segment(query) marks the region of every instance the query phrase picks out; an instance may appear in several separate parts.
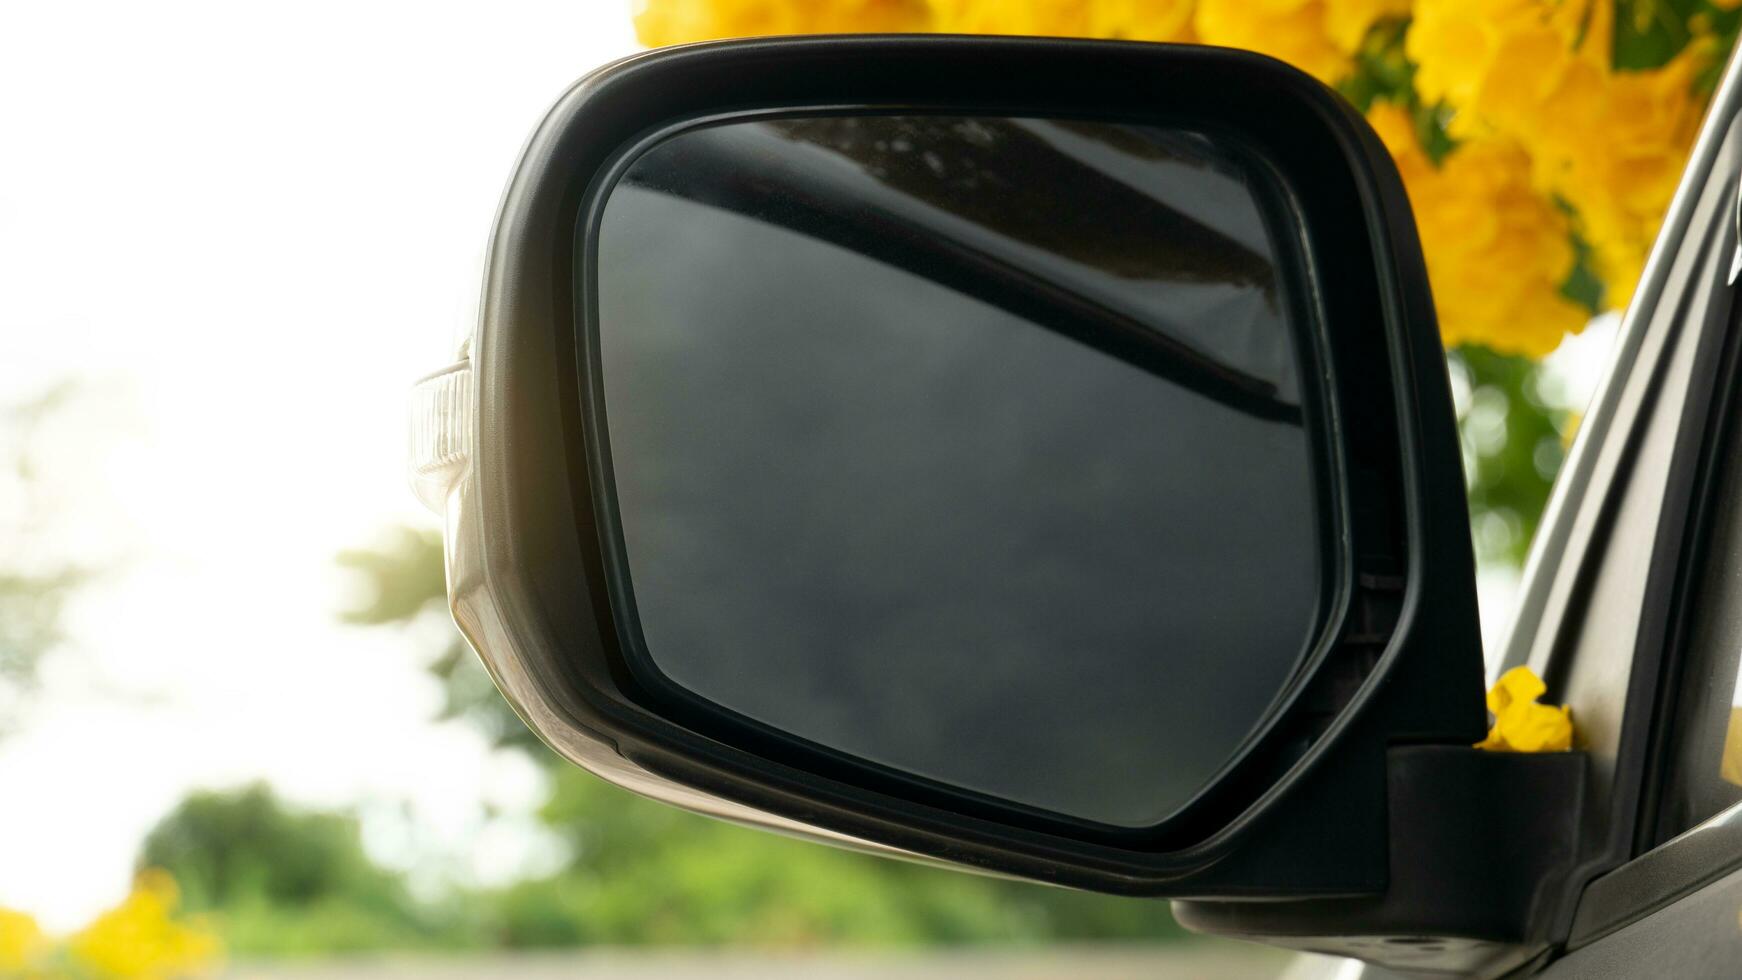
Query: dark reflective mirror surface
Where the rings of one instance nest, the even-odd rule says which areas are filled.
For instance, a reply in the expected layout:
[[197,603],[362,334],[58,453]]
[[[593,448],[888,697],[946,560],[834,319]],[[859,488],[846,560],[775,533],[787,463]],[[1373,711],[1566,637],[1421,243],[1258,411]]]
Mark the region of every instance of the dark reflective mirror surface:
[[1321,507],[1301,400],[1301,364],[1275,237],[1284,223],[1266,217],[1243,159],[1197,133],[1097,122],[927,116],[857,116],[743,121],[680,132],[636,158],[606,200],[595,242],[597,374],[628,593],[616,597],[640,622],[629,649],[640,670],[737,716],[892,770],[1059,815],[1122,827],[1152,826],[1175,813],[1233,759],[1290,680],[1319,627]]

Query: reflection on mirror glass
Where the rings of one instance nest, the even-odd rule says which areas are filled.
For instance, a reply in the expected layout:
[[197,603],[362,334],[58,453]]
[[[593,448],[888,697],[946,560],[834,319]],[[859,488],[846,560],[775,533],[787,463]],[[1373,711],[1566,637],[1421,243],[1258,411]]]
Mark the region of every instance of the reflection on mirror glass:
[[1275,231],[1243,158],[1198,133],[1100,122],[922,116],[859,116],[743,121],[681,132],[638,156],[606,200],[595,246],[600,377],[623,546],[646,662],[670,683],[738,715],[883,767],[1055,814],[1124,827],[1152,826],[1176,812],[1232,760],[1288,683],[1316,632],[1320,589],[1319,502],[1302,411],[1296,336],[1278,267]]

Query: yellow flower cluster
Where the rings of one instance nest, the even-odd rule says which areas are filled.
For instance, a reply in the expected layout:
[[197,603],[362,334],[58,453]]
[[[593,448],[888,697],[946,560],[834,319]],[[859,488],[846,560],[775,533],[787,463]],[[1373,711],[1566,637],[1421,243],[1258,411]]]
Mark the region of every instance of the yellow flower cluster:
[[1486,739],[1474,747],[1488,751],[1532,753],[1570,750],[1574,733],[1570,709],[1564,706],[1543,705],[1536,702],[1548,689],[1529,667],[1521,666],[1507,671],[1487,693],[1487,706],[1495,720]]
[[1390,103],[1376,103],[1368,117],[1398,165],[1415,214],[1446,345],[1472,343],[1539,356],[1554,350],[1566,332],[1579,329],[1586,320],[1584,310],[1561,295],[1559,286],[1571,272],[1576,260],[1565,215],[1532,187],[1530,157],[1515,143],[1502,137],[1484,137],[1465,142],[1435,166],[1420,145],[1412,115]]
[[[1712,56],[1712,45],[1698,38],[1667,66],[1643,72],[1613,69],[1615,0],[640,0],[635,27],[649,45],[731,36],[836,31],[936,31],[1080,36],[1194,42],[1251,49],[1285,60],[1329,83],[1349,77],[1376,24],[1408,22],[1403,49],[1416,68],[1413,87],[1422,104],[1445,111],[1457,148],[1436,165],[1428,161],[1401,111],[1381,105],[1373,114],[1400,163],[1417,213],[1446,341],[1481,343],[1500,351],[1542,355],[1584,324],[1582,311],[1558,292],[1575,264],[1570,232],[1585,240],[1608,307],[1624,306],[1636,284],[1696,132],[1702,103],[1693,78]],[[1713,0],[1731,8],[1742,0]]]
[[1596,269],[1608,288],[1607,305],[1622,306],[1629,299],[1696,134],[1701,107],[1693,87],[1693,76],[1712,54],[1707,44],[1696,42],[1667,65],[1650,71],[1617,72],[1611,66],[1614,6],[1606,0],[1417,0],[1405,51],[1418,66],[1416,89],[1427,103],[1443,102],[1453,113],[1450,129],[1459,138],[1501,137],[1516,142],[1530,156],[1533,184],[1544,194],[1564,200],[1576,216],[1576,228],[1593,249]]
[[1004,0],[931,0],[931,29],[949,33],[1015,34],[1047,36],[1071,36],[1178,42],[1192,40],[1193,0],[1030,0],[1021,4]]
[[936,32],[1094,37],[1152,41],[1197,42],[1256,50],[1292,63],[1328,82],[1346,74],[1368,30],[1381,19],[1407,15],[1411,0],[639,0],[634,22],[641,41],[651,46],[736,36],[837,32]]
[[28,976],[46,957],[50,948],[49,940],[31,916],[7,909],[0,909],[0,977]]
[[45,980],[76,977],[97,980],[178,980],[210,974],[220,957],[219,943],[209,931],[175,918],[179,897],[173,878],[161,871],[149,870],[139,874],[133,890],[122,902],[61,943],[53,942],[28,915],[0,908],[0,977]]
[[656,46],[724,38],[788,34],[870,32],[910,32],[930,29],[931,15],[926,0],[636,0],[634,22],[641,43]]
[[1206,44],[1255,50],[1287,62],[1329,83],[1349,73],[1354,57],[1371,28],[1382,19],[1404,16],[1410,10],[1410,0],[1198,0],[1194,22],[1199,40]]

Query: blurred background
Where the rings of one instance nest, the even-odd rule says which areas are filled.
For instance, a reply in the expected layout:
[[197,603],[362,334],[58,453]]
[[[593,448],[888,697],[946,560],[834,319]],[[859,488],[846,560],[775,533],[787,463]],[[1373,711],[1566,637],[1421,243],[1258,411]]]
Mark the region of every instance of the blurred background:
[[586,70],[645,46],[768,32],[919,30],[1062,34],[1249,46],[1297,63],[1368,111],[1402,169],[1422,227],[1460,413],[1488,641],[1501,635],[1531,535],[1742,16],[1718,0],[1262,0],[519,0],[489,4],[304,2],[290,7],[177,2],[13,4],[0,22],[0,575],[0,975],[79,977],[477,975],[700,975],[1271,976],[1287,963],[1271,951],[1186,937],[1162,903],[1114,899],[900,865],[738,829],[643,802],[555,760],[509,712],[447,619],[437,524],[404,489],[405,397],[411,380],[451,361],[472,321],[489,223],[521,142],[553,98]]

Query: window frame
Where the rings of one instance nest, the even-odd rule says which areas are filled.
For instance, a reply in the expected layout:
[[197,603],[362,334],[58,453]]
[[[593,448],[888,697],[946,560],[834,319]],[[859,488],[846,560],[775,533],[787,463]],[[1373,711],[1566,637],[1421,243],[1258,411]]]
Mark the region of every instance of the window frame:
[[[1674,730],[1691,600],[1704,556],[1701,539],[1713,489],[1713,463],[1729,427],[1725,419],[1742,378],[1742,342],[1735,337],[1734,289],[1726,275],[1737,247],[1735,174],[1742,164],[1738,59],[1732,58],[1613,353],[1613,360],[1545,518],[1527,570],[1519,622],[1491,674],[1526,663],[1543,675],[1557,698],[1573,691],[1610,702],[1585,707],[1618,715],[1592,763],[1608,792],[1597,794],[1586,815],[1580,862],[1567,877],[1560,907],[1545,912],[1563,917],[1568,951],[1587,945],[1742,867],[1742,802],[1671,839],[1659,841],[1659,809]],[[1605,634],[1599,579],[1606,574],[1638,594],[1633,631]],[[1650,525],[1626,510],[1627,496],[1656,488],[1662,496]],[[1573,696],[1576,723],[1583,699]]]

